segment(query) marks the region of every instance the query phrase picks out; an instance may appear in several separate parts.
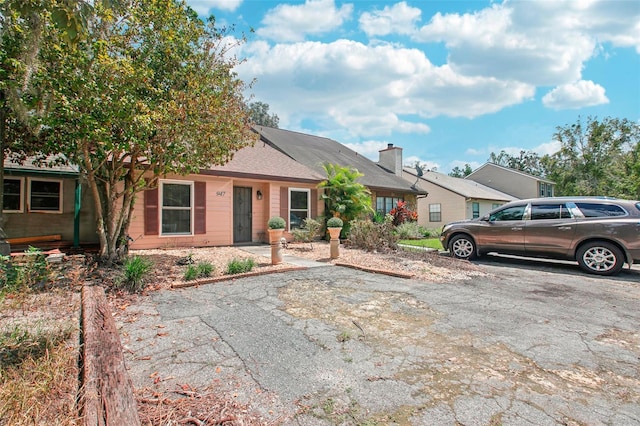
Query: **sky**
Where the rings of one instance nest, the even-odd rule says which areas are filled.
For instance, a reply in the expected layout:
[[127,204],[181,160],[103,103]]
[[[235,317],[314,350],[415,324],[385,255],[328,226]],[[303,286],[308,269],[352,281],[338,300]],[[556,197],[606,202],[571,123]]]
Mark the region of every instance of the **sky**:
[[433,1],[317,0],[293,1],[239,0],[186,0],[200,16],[214,15],[219,26],[233,27],[232,37],[247,36],[247,41],[232,52],[245,61],[235,69],[244,82],[254,82],[245,94],[250,102],[264,102],[279,119],[279,128],[332,138],[377,162],[379,150],[390,144],[403,148],[404,163],[411,166],[417,161],[427,168],[445,173],[468,164],[474,169],[487,161],[491,152],[518,155],[521,150],[550,155],[560,147],[553,137],[556,130],[587,119],[624,118],[640,123],[640,0],[621,0]]

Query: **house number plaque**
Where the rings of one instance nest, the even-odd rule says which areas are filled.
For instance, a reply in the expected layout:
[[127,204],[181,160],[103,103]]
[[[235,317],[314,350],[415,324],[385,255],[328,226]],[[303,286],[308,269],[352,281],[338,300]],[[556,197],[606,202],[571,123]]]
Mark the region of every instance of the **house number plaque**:
[[225,195],[226,191],[217,191],[216,194],[217,196],[221,196],[221,197]]

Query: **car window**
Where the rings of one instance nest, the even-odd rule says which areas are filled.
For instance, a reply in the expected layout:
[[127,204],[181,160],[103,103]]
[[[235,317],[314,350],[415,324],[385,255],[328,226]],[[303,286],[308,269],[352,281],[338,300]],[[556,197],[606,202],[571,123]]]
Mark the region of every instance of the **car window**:
[[568,219],[572,217],[570,212],[564,203],[560,204],[555,203],[553,204],[548,204],[532,205],[531,214],[531,220],[558,219]]
[[520,206],[517,206],[506,208],[502,210],[495,212],[490,215],[490,221],[505,221],[522,220],[525,209],[524,205]]
[[591,203],[583,202],[576,202],[577,207],[581,210],[585,217],[608,217],[623,216],[627,214],[625,210],[619,206],[610,204]]

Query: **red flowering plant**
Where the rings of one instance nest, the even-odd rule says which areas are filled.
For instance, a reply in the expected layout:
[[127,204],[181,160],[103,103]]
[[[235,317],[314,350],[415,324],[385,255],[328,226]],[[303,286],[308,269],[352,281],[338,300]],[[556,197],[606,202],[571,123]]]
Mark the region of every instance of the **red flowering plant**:
[[417,221],[418,217],[417,212],[409,209],[405,201],[398,201],[397,206],[388,213],[393,216],[393,225],[396,226],[400,225],[406,222],[413,222]]

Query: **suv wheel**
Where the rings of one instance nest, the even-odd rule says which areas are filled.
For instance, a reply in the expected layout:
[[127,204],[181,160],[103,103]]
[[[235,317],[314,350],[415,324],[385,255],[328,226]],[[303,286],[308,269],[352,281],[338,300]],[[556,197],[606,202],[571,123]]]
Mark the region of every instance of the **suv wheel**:
[[455,236],[450,240],[448,249],[451,255],[456,258],[468,260],[471,260],[476,257],[476,248],[475,243],[472,238],[464,234],[460,234]]
[[580,247],[577,252],[576,258],[581,268],[587,272],[599,275],[611,275],[616,274],[622,269],[624,262],[624,257],[622,251],[616,246],[610,243],[602,241],[596,241],[587,243]]

